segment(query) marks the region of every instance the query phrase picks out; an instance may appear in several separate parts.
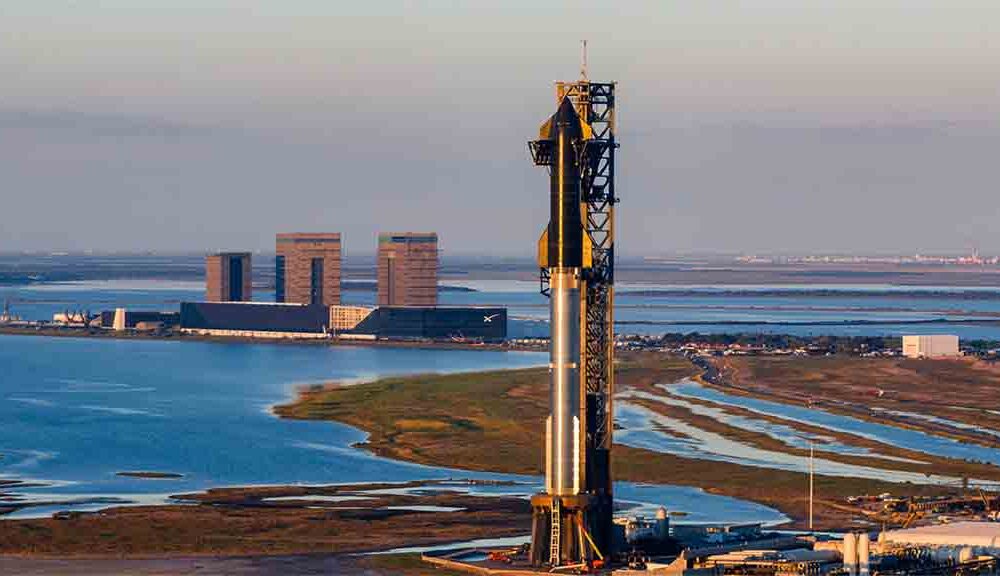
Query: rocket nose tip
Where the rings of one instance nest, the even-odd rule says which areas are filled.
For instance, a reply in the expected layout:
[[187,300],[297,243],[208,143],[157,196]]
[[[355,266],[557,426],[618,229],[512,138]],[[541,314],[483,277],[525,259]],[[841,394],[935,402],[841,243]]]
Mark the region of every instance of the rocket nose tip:
[[561,100],[557,113],[557,117],[561,119],[569,119],[578,117],[575,106],[568,96],[566,96]]

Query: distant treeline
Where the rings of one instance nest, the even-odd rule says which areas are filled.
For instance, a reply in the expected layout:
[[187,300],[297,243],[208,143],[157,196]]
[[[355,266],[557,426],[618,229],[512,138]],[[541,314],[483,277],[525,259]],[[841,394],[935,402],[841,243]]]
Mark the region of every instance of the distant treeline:
[[[645,342],[658,340],[660,345],[666,347],[676,347],[686,344],[704,344],[718,346],[728,346],[737,344],[744,346],[791,349],[804,349],[814,351],[827,351],[833,353],[855,353],[867,351],[875,352],[900,350],[902,346],[902,337],[862,336],[806,336],[752,333],[738,334],[703,334],[695,332],[686,334],[676,333],[665,334],[661,337],[643,337]],[[1000,348],[1000,341],[992,340],[962,340],[961,347],[966,350],[978,354],[983,354]]]
[[679,346],[690,343],[723,346],[735,345],[791,349],[819,349],[834,352],[854,352],[860,350],[878,351],[900,349],[902,344],[900,337],[827,336],[806,336],[752,333],[724,334],[703,334],[695,332],[686,334],[672,333],[665,334],[659,339],[663,346]]

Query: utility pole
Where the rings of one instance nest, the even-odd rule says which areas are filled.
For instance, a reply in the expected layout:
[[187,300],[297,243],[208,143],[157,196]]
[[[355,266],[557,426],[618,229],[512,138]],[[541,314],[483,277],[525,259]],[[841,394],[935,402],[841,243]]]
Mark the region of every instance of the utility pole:
[[814,441],[811,437],[810,442],[809,478],[809,510],[808,514],[809,520],[809,529],[811,533],[814,528],[814,514],[813,512],[814,504]]

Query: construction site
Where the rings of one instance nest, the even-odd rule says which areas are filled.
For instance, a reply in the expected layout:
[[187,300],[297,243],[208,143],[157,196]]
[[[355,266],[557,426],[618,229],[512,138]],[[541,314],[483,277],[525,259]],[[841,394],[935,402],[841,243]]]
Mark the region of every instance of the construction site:
[[[617,140],[615,82],[592,82],[586,74],[586,43],[579,81],[556,83],[556,110],[528,145],[535,165],[548,169],[550,219],[537,244],[541,291],[549,300],[549,413],[544,425],[545,490],[531,498],[532,526],[530,542],[516,547],[470,549],[424,554],[425,563],[476,574],[641,574],[712,575],[735,574],[774,575],[947,575],[1000,573],[1000,499],[995,493],[976,488],[973,495],[897,498],[888,495],[851,497],[843,505],[867,519],[858,529],[844,534],[782,531],[760,525],[671,525],[669,513],[661,508],[652,519],[615,514],[612,461],[614,425],[612,402],[614,395],[614,219]],[[810,473],[809,503],[812,518],[812,482]]]

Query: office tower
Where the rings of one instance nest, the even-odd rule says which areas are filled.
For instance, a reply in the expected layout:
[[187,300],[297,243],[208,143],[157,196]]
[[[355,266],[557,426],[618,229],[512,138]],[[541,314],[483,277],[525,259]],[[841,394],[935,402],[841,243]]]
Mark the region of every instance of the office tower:
[[341,237],[340,233],[285,233],[276,235],[275,279],[276,283],[275,302],[281,302],[305,304],[337,305],[341,304],[341,260],[342,254]]
[[437,306],[438,249],[437,251],[437,233],[384,233],[379,235],[377,272],[378,284],[378,305],[383,306]]
[[206,257],[206,300],[212,302],[235,302],[252,300],[251,267],[251,254],[247,252],[224,252],[210,255]]

